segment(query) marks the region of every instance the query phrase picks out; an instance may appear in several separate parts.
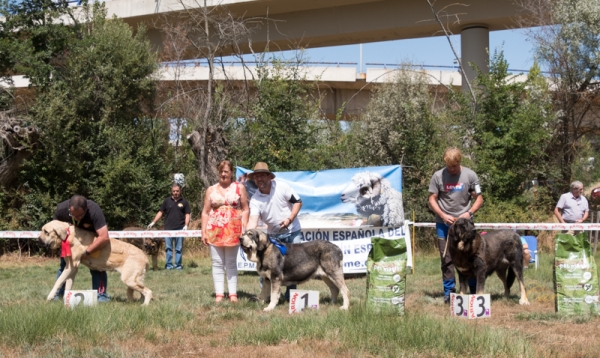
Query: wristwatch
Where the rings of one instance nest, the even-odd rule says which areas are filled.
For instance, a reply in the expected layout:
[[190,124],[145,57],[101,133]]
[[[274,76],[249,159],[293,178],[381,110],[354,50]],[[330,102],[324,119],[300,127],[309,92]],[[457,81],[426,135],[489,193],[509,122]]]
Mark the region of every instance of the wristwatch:
[[89,255],[88,256],[90,255],[90,251],[89,253],[87,249],[85,251],[85,255]]
[[473,218],[474,214],[470,211],[468,211],[468,215],[469,213],[471,220]]

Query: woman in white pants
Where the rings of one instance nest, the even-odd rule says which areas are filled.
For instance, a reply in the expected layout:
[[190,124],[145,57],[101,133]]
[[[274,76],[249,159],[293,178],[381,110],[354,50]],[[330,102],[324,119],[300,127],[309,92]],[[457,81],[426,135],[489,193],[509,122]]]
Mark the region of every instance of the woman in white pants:
[[227,277],[229,298],[231,302],[237,302],[237,258],[239,247],[239,239],[248,222],[249,212],[247,193],[244,186],[234,181],[234,173],[231,161],[225,160],[220,162],[218,166],[219,182],[207,189],[202,214],[202,240],[205,245],[210,245],[210,249],[212,261],[212,270],[215,289],[215,303],[221,302],[224,298],[224,289],[225,273]]

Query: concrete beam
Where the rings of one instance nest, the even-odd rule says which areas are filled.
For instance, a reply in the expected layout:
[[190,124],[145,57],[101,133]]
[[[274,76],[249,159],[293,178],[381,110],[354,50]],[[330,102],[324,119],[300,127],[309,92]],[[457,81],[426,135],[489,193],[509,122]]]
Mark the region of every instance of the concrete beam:
[[[319,47],[424,37],[441,36],[440,27],[435,21],[428,4],[422,0],[321,0],[317,1],[299,0],[224,0],[222,1],[206,1],[209,7],[219,4],[226,7],[237,16],[261,18],[262,23],[254,32],[252,38],[252,46],[255,52],[263,52],[268,43],[271,50]],[[460,33],[461,29],[470,24],[480,24],[485,26],[491,31],[516,27],[513,18],[520,15],[520,10],[513,0],[467,0],[458,4],[453,0],[437,0],[435,4],[436,10],[446,9],[441,15],[449,30],[456,34]],[[109,16],[116,15],[135,27],[141,22],[147,23],[150,38],[158,48],[162,48],[162,36],[155,26],[163,15],[175,14],[183,10],[184,5],[190,8],[197,8],[203,5],[203,1],[183,0],[183,3],[177,0],[117,0],[106,3]],[[243,50],[250,51],[247,45]]]

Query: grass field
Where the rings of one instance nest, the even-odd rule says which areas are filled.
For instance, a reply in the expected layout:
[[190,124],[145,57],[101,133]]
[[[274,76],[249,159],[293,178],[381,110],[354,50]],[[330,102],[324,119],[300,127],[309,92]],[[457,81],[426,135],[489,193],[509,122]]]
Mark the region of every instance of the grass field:
[[[113,301],[90,308],[66,309],[61,302],[46,302],[45,298],[52,287],[59,259],[0,256],[0,357],[159,357],[182,356],[223,357],[231,354],[252,357],[458,357],[598,357],[600,348],[600,318],[559,316],[554,313],[551,255],[542,255],[539,269],[526,269],[525,278],[531,306],[518,306],[517,286],[509,300],[503,299],[501,281],[496,277],[489,277],[486,289],[492,296],[492,318],[471,321],[450,318],[448,306],[442,303],[439,257],[433,253],[416,255],[416,273],[407,277],[406,315],[399,317],[392,314],[373,314],[364,310],[365,276],[346,279],[351,295],[350,311],[345,312],[329,302],[329,293],[324,283],[316,280],[304,284],[299,288],[320,290],[321,310],[290,316],[287,312],[287,305],[282,303],[273,312],[264,313],[262,304],[248,299],[259,292],[258,279],[255,273],[240,273],[238,288],[240,302],[233,304],[227,301],[215,306],[210,261],[203,252],[184,254],[184,271],[149,271],[145,282],[153,290],[155,299],[146,307],[126,302],[126,288],[116,273],[109,273],[109,292]],[[87,268],[81,268],[74,289],[90,289],[91,281]]]

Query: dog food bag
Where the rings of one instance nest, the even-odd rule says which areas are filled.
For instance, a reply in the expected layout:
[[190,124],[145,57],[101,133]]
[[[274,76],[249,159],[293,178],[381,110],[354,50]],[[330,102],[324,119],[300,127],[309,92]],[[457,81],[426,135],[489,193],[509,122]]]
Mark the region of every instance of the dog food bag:
[[406,284],[407,251],[405,239],[392,240],[376,237],[371,238],[372,247],[369,253],[367,263],[367,308],[371,309],[380,310],[385,307],[394,311],[400,315],[404,314],[404,304]]
[[556,312],[568,314],[581,315],[600,315],[599,292],[600,294],[597,269],[594,258],[591,254],[590,245],[584,232],[575,236],[567,234],[556,234],[555,246],[554,284],[555,288],[555,304]]

